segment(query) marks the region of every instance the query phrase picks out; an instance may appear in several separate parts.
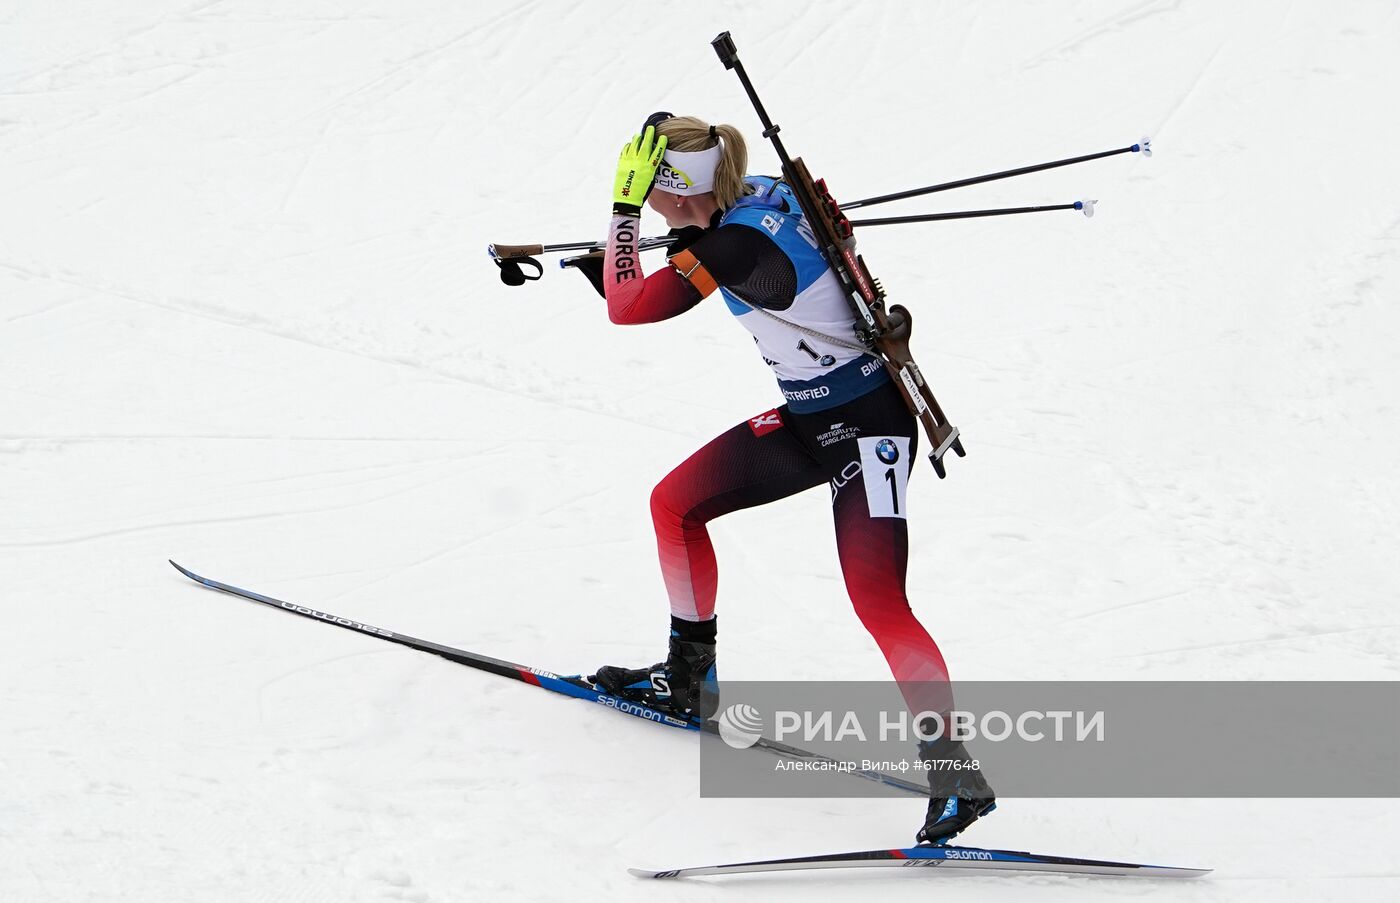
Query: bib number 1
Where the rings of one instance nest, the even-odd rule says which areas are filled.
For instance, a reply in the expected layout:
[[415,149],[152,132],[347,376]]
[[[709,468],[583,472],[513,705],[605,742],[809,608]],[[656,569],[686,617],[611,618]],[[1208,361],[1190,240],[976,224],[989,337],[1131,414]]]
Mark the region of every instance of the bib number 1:
[[906,496],[909,471],[909,437],[890,436],[886,437],[862,437],[857,440],[861,458],[861,467],[870,517],[906,517]]

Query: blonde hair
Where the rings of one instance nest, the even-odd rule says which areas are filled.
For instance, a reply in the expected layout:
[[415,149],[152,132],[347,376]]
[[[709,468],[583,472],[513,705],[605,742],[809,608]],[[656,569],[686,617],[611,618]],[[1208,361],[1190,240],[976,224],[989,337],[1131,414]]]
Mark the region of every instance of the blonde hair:
[[682,152],[695,152],[712,148],[718,143],[721,147],[721,158],[715,174],[713,193],[719,210],[729,210],[740,197],[751,192],[744,182],[747,164],[747,152],[743,136],[735,127],[725,124],[713,126],[717,137],[710,136],[711,125],[693,116],[681,116],[668,119],[657,126],[657,132],[667,138],[669,148]]

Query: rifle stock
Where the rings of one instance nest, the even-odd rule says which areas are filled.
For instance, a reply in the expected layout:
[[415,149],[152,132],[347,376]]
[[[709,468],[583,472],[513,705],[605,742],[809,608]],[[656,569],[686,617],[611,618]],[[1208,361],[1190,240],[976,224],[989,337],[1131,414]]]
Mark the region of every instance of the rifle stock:
[[885,312],[883,287],[872,276],[858,252],[851,226],[822,180],[814,180],[803,161],[789,156],[779,136],[781,128],[770,119],[745,70],[729,31],[717,35],[711,43],[724,67],[735,72],[764,128],[763,137],[770,141],[780,159],[784,181],[789,185],[825,259],[843,287],[855,317],[854,332],[861,343],[880,358],[895,380],[912,414],[920,421],[932,445],[929,460],[940,478],[947,477],[943,457],[950,448],[959,456],[965,455],[957,429],[949,423],[907,347],[913,319],[903,307],[891,308],[895,321]]
[[857,337],[880,357],[910,410],[922,425],[930,443],[929,460],[940,478],[947,477],[943,457],[950,449],[959,456],[965,456],[958,429],[949,422],[913,357],[909,344],[912,328],[912,316],[904,306],[894,305],[886,311],[884,290],[878,280],[872,277],[862,256],[858,254],[852,226],[831,194],[824,180],[814,180],[801,157],[784,162],[783,172],[825,256],[846,292],[857,318],[855,329]]

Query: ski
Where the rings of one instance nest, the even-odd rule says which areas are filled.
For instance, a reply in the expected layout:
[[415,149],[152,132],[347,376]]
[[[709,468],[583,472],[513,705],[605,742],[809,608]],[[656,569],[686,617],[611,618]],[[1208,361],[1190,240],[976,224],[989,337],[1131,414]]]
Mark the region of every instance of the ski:
[[943,869],[999,870],[1136,877],[1193,878],[1208,874],[1211,870],[1075,858],[1002,850],[947,846],[919,846],[910,848],[877,850],[734,863],[700,867],[654,871],[630,868],[628,873],[641,878],[664,879],[711,875],[839,868],[911,867],[937,867]]
[[[719,723],[713,719],[702,722],[684,719],[609,694],[578,675],[562,675],[414,637],[274,598],[201,576],[170,560],[170,564],[185,576],[204,586],[276,609],[439,656],[455,663],[514,680],[569,697],[590,701],[638,718],[677,729],[712,735],[719,735]],[[925,798],[929,795],[928,787],[876,771],[843,770],[839,773],[851,775]],[[784,759],[834,762],[826,756],[786,744],[760,737],[751,748],[760,749]]]

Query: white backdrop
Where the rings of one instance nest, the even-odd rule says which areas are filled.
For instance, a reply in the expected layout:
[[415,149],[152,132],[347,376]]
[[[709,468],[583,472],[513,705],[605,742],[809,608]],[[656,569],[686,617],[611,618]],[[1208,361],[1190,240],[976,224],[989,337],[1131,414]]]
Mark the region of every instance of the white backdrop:
[[[541,282],[507,290],[483,254],[487,242],[566,241],[602,234],[616,149],[652,109],[692,113],[747,130],[755,172],[776,169],[741,90],[707,43],[728,28],[787,144],[847,199],[1154,139],[1154,158],[1122,157],[884,208],[894,213],[1100,199],[1095,219],[1059,214],[866,230],[861,249],[892,295],[917,313],[916,351],[969,449],[941,482],[923,464],[911,486],[911,598],[960,679],[1394,679],[1397,675],[1397,354],[1400,193],[1394,173],[1400,21],[1395,3],[1084,2],[1060,4],[711,3],[681,7],[541,2],[483,7],[452,2],[0,2],[0,768],[0,899],[78,901],[655,899],[623,870],[909,844],[923,812],[918,801],[699,801],[693,739],[197,589],[164,564],[168,556],[211,576],[411,633],[564,672],[657,659],[667,617],[646,507],[652,483],[711,435],[781,401],[751,343],[717,302],[656,327],[615,329],[581,277],[549,268]],[[1191,886],[929,874],[818,875],[667,887],[668,899],[790,899],[877,893],[896,899],[1010,899],[1357,900],[1397,895],[1399,808],[1393,802],[1006,800],[969,843],[1218,868]],[[882,679],[886,665],[849,609],[835,560],[825,490],[716,523],[724,677]]]

